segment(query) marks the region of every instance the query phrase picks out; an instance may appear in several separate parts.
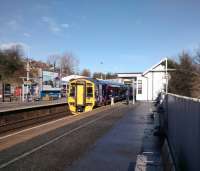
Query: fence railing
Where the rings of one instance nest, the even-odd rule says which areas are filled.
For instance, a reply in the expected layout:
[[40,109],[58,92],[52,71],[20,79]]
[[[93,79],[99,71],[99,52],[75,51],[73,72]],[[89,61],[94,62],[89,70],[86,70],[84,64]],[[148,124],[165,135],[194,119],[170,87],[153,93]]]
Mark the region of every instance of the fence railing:
[[165,97],[163,102],[163,106],[165,110],[164,114],[162,116],[162,124],[168,140],[168,142],[178,170],[187,170],[196,171],[200,170],[200,100],[192,98],[181,96],[168,93]]

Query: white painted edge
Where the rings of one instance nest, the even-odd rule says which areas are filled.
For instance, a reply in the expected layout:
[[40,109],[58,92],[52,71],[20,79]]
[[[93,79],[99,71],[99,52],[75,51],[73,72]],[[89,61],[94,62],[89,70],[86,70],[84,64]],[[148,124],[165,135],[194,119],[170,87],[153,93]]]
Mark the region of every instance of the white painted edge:
[[176,94],[171,93],[167,93],[167,95],[169,95],[179,98],[183,99],[190,100],[197,102],[200,102],[200,99],[196,98],[189,97]]

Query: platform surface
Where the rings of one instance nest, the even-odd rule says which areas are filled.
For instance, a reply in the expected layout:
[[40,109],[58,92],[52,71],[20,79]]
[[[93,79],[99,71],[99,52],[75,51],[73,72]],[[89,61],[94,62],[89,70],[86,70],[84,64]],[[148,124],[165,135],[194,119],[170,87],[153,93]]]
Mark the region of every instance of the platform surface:
[[120,171],[134,170],[138,156],[144,152],[155,151],[157,148],[155,138],[153,135],[154,129],[154,120],[150,117],[151,105],[150,103],[139,103],[127,105],[123,103],[117,104],[108,108],[104,108],[91,112],[70,116],[22,131],[2,137],[0,137],[0,170],[36,170],[40,171],[49,170],[89,171],[100,171],[104,170],[113,171],[119,170]]
[[[107,170],[111,171],[111,170],[115,171],[117,170],[121,171],[134,170],[137,157],[142,151],[144,146],[146,147],[146,142],[143,141],[145,137],[145,132],[148,133],[147,129],[153,126],[153,122],[150,116],[150,110],[151,106],[147,103],[140,103],[135,106],[130,105],[129,107],[130,109],[122,119],[117,123],[115,127],[102,138],[96,142],[96,144],[90,148],[86,154],[73,164],[71,168],[65,169],[72,171],[91,171],[93,170],[98,171]],[[152,148],[147,148],[150,150]]]
[[27,102],[0,102],[0,112],[9,111],[17,110],[20,109],[31,108],[41,106],[45,106],[57,104],[64,103],[66,103],[66,99],[64,98],[62,99],[61,99],[50,101],[43,101]]

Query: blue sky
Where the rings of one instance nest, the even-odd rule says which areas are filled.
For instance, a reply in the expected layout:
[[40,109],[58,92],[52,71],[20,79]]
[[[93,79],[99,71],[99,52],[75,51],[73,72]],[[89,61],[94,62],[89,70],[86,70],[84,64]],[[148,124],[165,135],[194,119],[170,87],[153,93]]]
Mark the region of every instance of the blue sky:
[[[200,1],[196,0],[102,0],[22,0],[1,0],[0,13],[0,42],[1,46],[5,46],[15,42],[23,44],[26,48],[26,53],[30,56],[35,59],[46,61],[47,57],[52,54],[63,53],[67,51],[72,53],[80,60],[80,70],[84,68],[88,68],[92,71],[113,72],[128,72],[143,71],[163,58],[167,56],[175,56],[183,50],[192,50],[199,46],[200,40],[200,10],[199,12]],[[100,64],[102,60],[103,64]]]

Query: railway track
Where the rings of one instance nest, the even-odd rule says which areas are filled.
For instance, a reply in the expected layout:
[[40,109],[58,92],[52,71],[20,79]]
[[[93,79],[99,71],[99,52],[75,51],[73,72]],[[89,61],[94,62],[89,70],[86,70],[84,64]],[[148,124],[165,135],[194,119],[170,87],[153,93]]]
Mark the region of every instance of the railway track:
[[[9,133],[18,131],[49,122],[60,118],[72,115],[72,114],[69,110],[67,103],[61,103],[57,104],[51,104],[46,106],[44,105],[39,106],[35,106],[32,108],[28,107],[15,110],[13,109],[4,111],[0,111],[0,136],[3,136]],[[93,113],[102,111],[102,110],[110,108],[110,105],[106,105],[108,106],[104,106],[96,108],[92,111],[91,112]]]
[[[4,157],[0,161],[0,169],[11,170],[17,168],[29,170],[28,168],[33,167],[33,166],[27,163],[19,164],[27,160],[30,161],[34,161],[34,163],[40,161],[46,156],[49,159],[44,159],[47,161],[52,161],[47,163],[46,162],[34,165],[37,169],[34,170],[48,170],[51,168],[55,168],[62,171],[65,166],[67,161],[71,163],[79,156],[85,152],[96,140],[104,134],[129,110],[126,105],[117,104],[114,106],[106,106],[97,108],[91,112],[80,114],[82,115],[75,115],[63,118],[57,121],[51,123],[43,124],[45,126],[36,126],[35,128],[27,129],[27,131],[22,131],[15,134],[11,134],[7,136],[1,137],[2,140],[0,156]],[[63,152],[67,150],[67,153]],[[43,151],[45,156],[43,156]],[[8,144],[5,142],[9,142]],[[22,144],[26,143],[26,145]],[[55,155],[57,156],[55,159]]]

